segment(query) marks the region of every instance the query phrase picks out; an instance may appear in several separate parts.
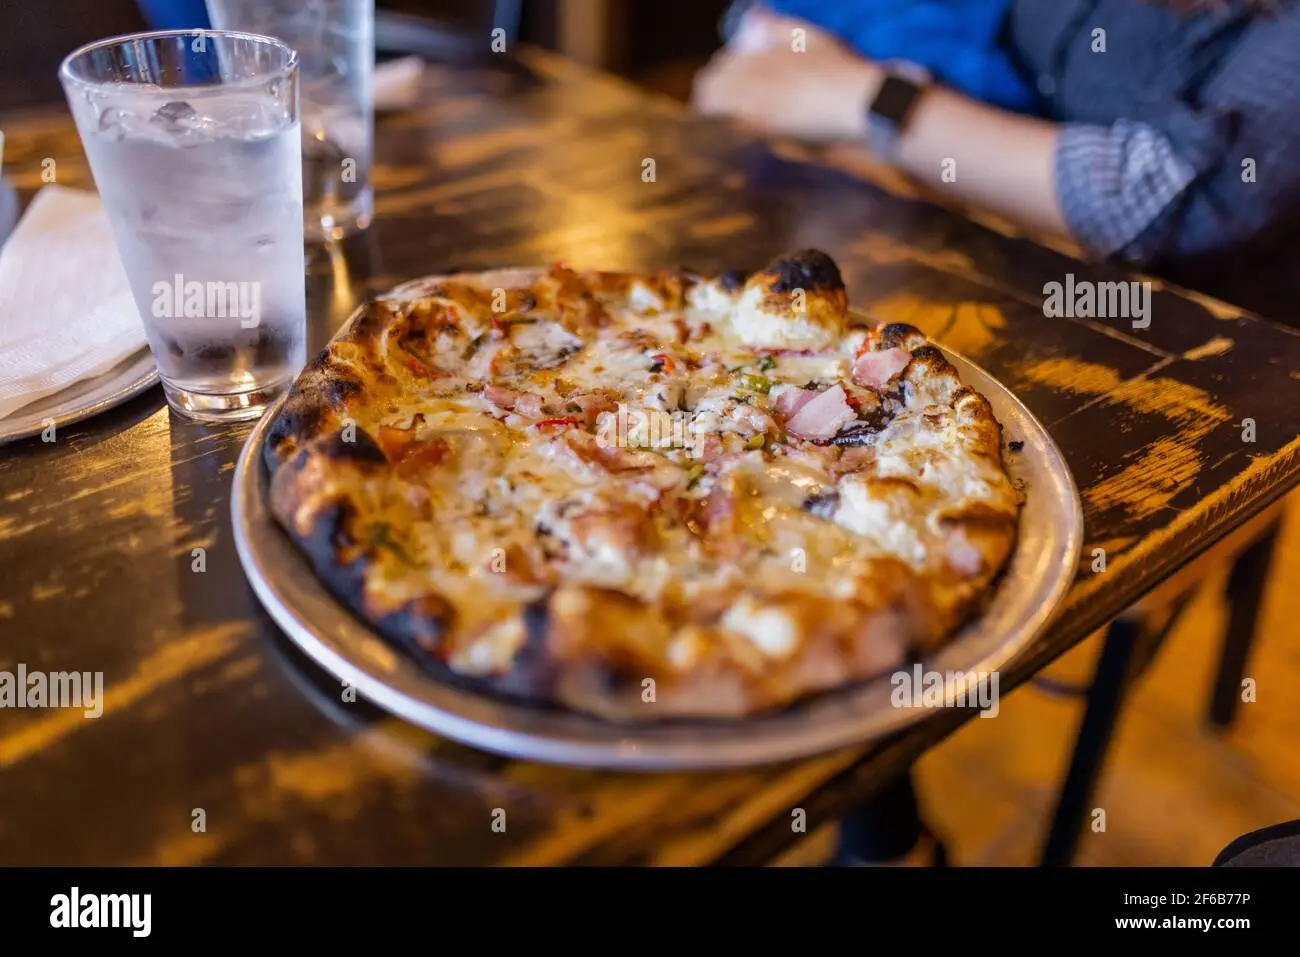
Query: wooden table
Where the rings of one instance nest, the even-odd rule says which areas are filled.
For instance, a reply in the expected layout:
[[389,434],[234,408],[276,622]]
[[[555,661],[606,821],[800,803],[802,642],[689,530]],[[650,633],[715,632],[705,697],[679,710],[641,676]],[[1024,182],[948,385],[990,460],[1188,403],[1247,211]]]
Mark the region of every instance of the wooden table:
[[[103,671],[107,690],[102,718],[71,711],[0,711],[0,863],[760,863],[794,841],[792,810],[805,809],[809,831],[835,817],[972,715],[949,709],[877,747],[737,773],[622,775],[542,767],[473,752],[342,698],[340,685],[305,663],[260,610],[235,557],[229,521],[230,475],[247,427],[208,428],[171,417],[157,389],[100,418],[0,450],[0,669]],[[1044,317],[1045,283],[1128,278],[890,193],[830,167],[802,163],[619,82],[531,53],[539,81],[463,69],[432,72],[425,109],[380,120],[377,219],[368,234],[312,261],[313,336],[318,346],[362,296],[423,273],[553,261],[610,268],[685,265],[704,270],[757,265],[776,252],[816,245],[841,262],[855,302],[877,317],[914,323],[1007,381],[1050,429],[1066,453],[1086,505],[1087,541],[1078,579],[1055,626],[1000,678],[1005,694],[1285,492],[1300,478],[1300,333],[1208,302],[1157,289],[1148,330],[1120,321]],[[61,113],[7,123],[6,169],[27,195],[41,184],[42,159],[55,158],[59,183],[90,185],[74,134]],[[193,571],[193,549],[205,549],[206,571]],[[1094,549],[1105,549],[1105,571],[1094,573]],[[654,181],[643,181],[644,159],[654,159]],[[1254,420],[1254,442],[1243,441],[1244,420]]]

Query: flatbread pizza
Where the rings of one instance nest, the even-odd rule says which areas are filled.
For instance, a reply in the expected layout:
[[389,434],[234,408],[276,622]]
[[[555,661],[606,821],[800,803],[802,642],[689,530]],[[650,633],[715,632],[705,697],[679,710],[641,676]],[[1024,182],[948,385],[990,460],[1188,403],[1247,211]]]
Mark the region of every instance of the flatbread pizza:
[[304,370],[268,430],[271,511],[329,589],[369,626],[441,678],[541,706],[561,707],[614,722],[744,718],[893,671],[942,647],[980,607],[1014,548],[1020,499],[1003,467],[1001,430],[984,395],[964,385],[940,351],[909,325],[860,326],[853,323],[840,271],[824,252],[805,250],[778,258],[758,272],[702,277],[678,270],[638,274],[552,268],[437,277],[369,302]]

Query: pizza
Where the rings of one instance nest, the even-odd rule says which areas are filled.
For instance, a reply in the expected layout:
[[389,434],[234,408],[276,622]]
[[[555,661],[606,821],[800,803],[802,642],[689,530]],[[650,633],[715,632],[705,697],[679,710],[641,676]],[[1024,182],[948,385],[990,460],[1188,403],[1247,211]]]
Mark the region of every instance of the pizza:
[[962,382],[942,353],[912,326],[854,323],[840,271],[826,253],[806,250],[777,258],[759,271],[704,277],[684,271],[625,273],[552,268],[445,276],[416,282],[366,304],[303,371],[267,429],[270,509],[330,591],[370,627],[442,680],[538,706],[565,709],[620,724],[682,719],[735,719],[768,712],[908,666],[942,647],[981,606],[1014,547],[1021,498],[1004,470],[1001,430],[985,397]]

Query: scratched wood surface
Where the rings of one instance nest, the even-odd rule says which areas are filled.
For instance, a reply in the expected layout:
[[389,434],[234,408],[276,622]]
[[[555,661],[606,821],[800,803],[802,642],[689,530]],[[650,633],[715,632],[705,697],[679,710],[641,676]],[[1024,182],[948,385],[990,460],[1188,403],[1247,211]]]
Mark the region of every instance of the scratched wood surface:
[[[171,418],[157,389],[92,421],[0,449],[0,670],[103,671],[106,702],[98,719],[74,710],[0,710],[0,863],[757,863],[792,843],[791,809],[804,808],[811,833],[971,716],[949,709],[882,745],[739,773],[622,775],[551,768],[474,753],[359,703],[343,702],[338,684],[306,663],[257,606],[234,553],[228,515],[232,468],[247,427],[211,428]],[[855,303],[877,318],[912,322],[998,375],[1035,411],[1063,447],[1083,496],[1087,527],[1086,560],[1057,624],[1001,678],[1004,693],[1067,650],[1170,573],[1291,488],[1300,476],[1300,332],[1169,290],[1155,291],[1147,330],[1122,321],[1045,318],[1044,283],[1128,278],[871,185],[840,164],[819,164],[682,113],[678,106],[547,56],[527,54],[537,78],[433,69],[423,108],[379,121],[376,225],[365,235],[310,259],[313,344],[321,344],[360,298],[420,274],[554,261],[607,269],[687,265],[704,271],[757,265],[776,252],[816,245],[841,263]],[[6,122],[5,169],[27,196],[41,185],[42,160],[53,157],[61,184],[91,185],[74,133],[64,115],[29,115]],[[1091,549],[1106,549],[1105,572],[1091,570]],[[206,572],[192,571],[192,549],[206,549]],[[1243,419],[1255,421],[1255,442],[1243,441]],[[643,181],[644,159],[655,160],[654,182]],[[491,823],[504,810],[504,833]]]

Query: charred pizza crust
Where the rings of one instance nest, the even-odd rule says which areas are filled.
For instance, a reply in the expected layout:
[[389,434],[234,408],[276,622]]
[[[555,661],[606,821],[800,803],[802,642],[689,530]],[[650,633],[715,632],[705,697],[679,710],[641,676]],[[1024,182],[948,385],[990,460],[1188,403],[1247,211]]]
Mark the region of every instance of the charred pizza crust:
[[1003,470],[1001,432],[985,397],[962,384],[942,353],[910,326],[852,327],[842,278],[830,256],[806,249],[749,274],[579,272],[563,267],[425,279],[368,303],[303,371],[267,432],[271,510],[330,590],[365,621],[441,678],[619,722],[741,717],[786,706],[811,694],[877,676],[941,646],[977,607],[1014,547],[1019,498]]

